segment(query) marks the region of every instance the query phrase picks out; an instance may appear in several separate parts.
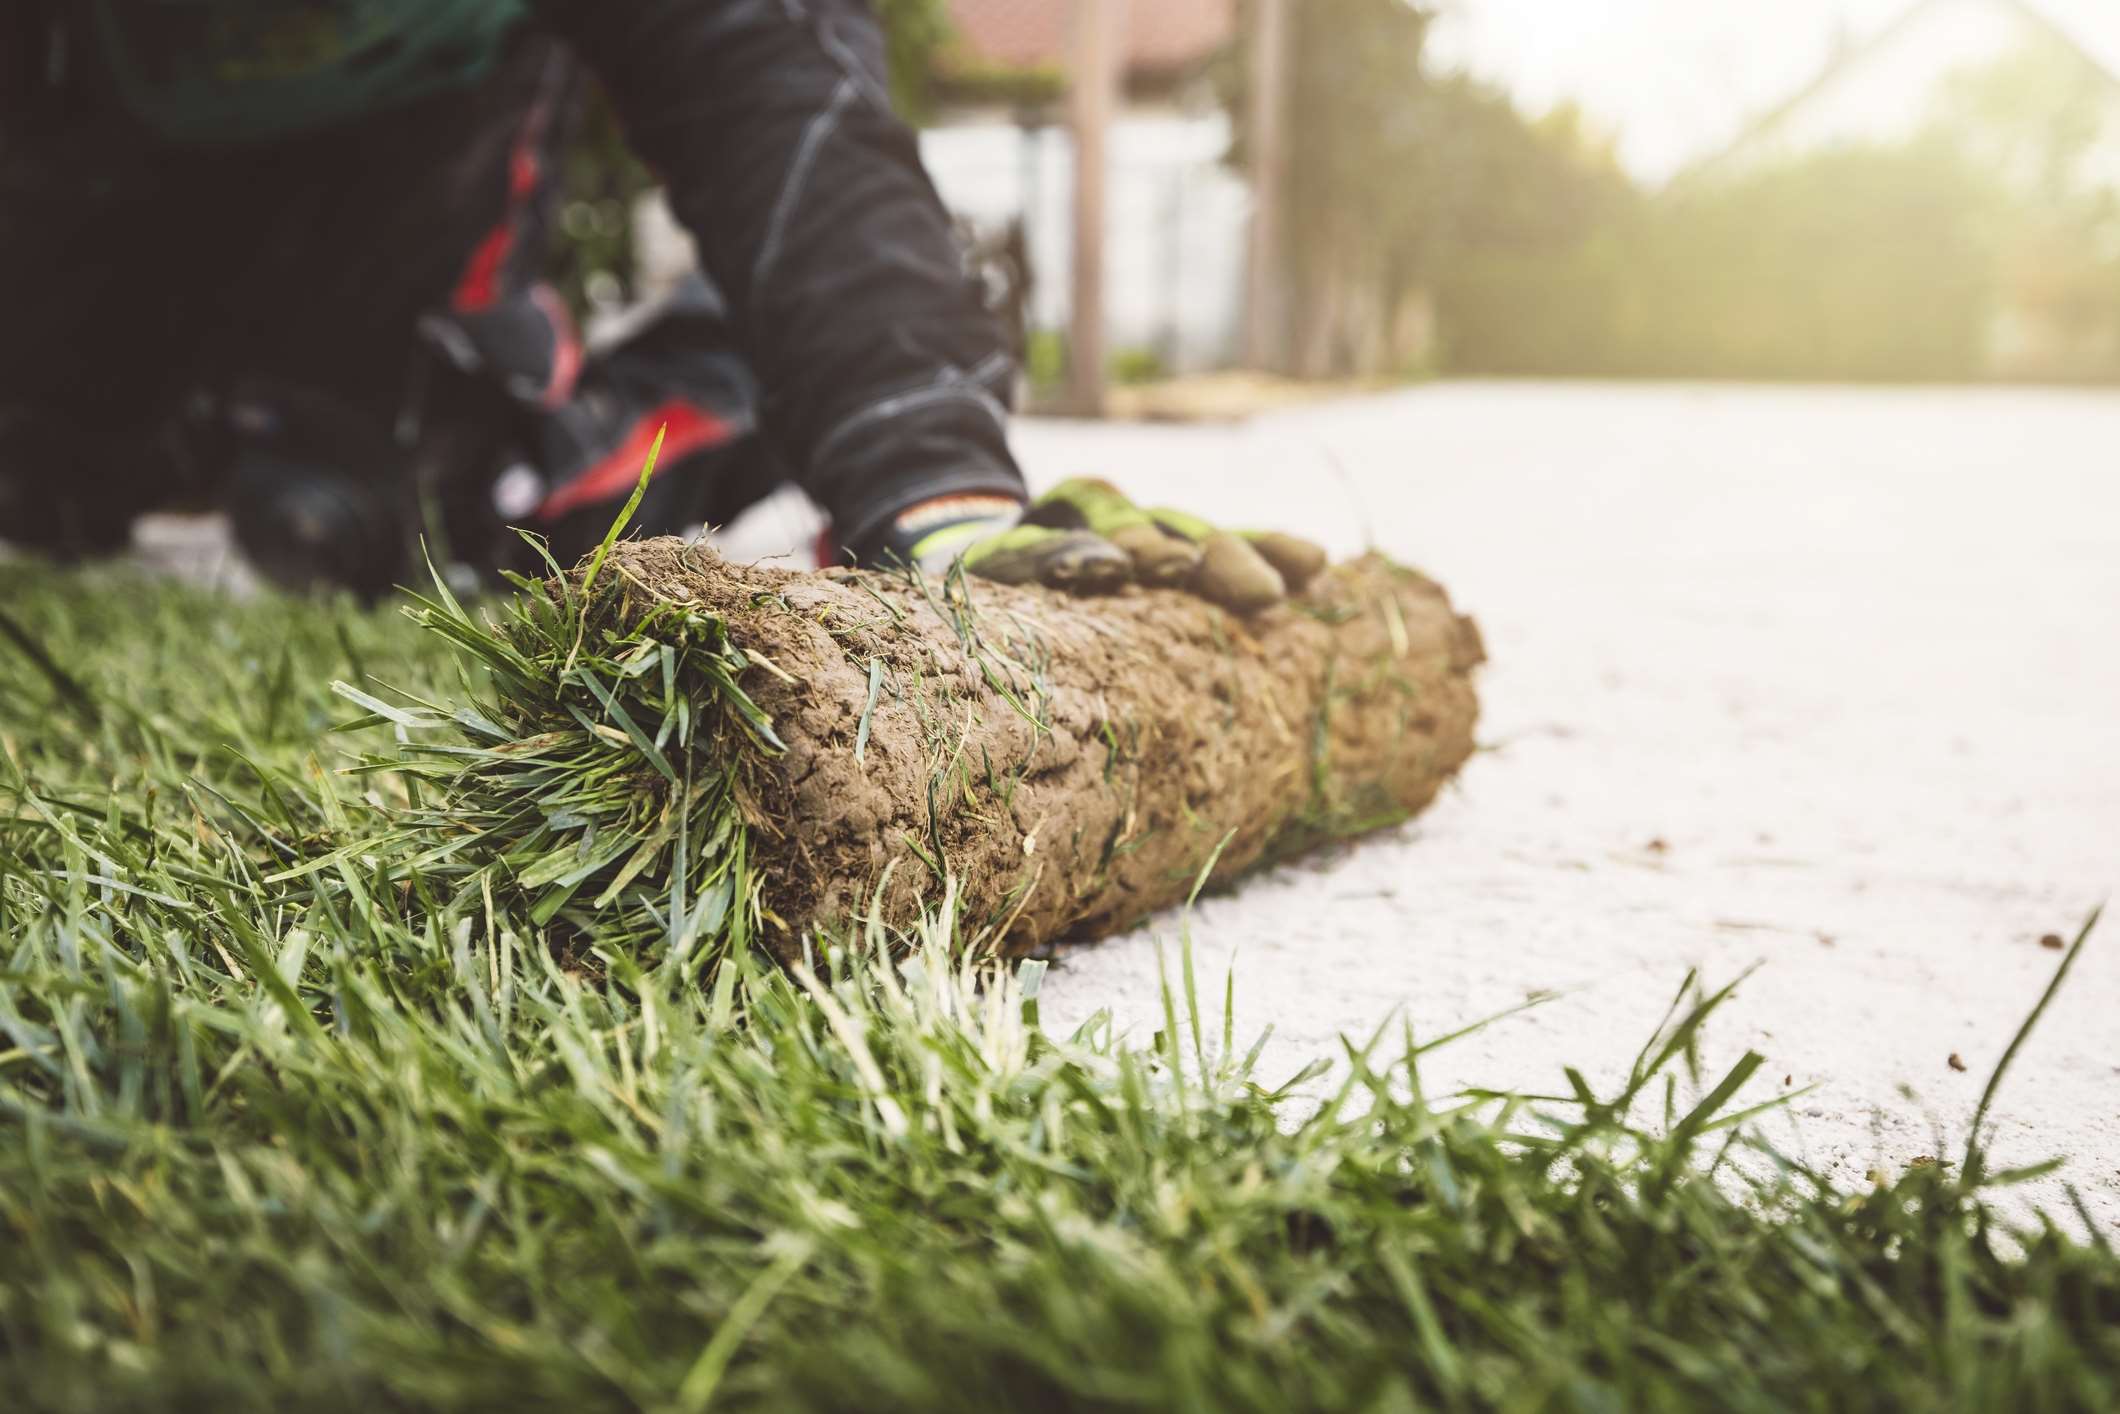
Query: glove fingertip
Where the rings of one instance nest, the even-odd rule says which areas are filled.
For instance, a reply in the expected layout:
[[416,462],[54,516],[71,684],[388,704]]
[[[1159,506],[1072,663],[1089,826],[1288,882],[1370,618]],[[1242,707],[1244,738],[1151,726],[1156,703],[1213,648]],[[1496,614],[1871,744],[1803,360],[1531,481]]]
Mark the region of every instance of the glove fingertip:
[[1286,599],[1288,591],[1280,572],[1244,539],[1226,532],[1215,532],[1204,541],[1202,560],[1193,580],[1193,591],[1234,612],[1245,615],[1256,613]]
[[1290,594],[1300,594],[1328,565],[1328,555],[1322,547],[1304,538],[1277,531],[1247,533],[1244,538],[1260,555],[1280,573]]

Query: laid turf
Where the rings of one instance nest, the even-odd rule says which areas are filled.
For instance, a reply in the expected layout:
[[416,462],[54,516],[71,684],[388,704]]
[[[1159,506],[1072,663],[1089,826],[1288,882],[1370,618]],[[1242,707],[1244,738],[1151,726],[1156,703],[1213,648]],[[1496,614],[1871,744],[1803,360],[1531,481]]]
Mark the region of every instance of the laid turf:
[[[2120,1404],[2120,1261],[2047,1225],[2006,1232],[1977,1153],[1844,1194],[1744,1137],[1751,1058],[1727,1075],[1696,1075],[1694,1039],[1727,997],[1686,992],[1620,1092],[1600,1096],[1566,1073],[1546,1100],[1424,1095],[1420,1038],[1390,1032],[1337,1056],[1338,1100],[1321,1108],[1254,1069],[1238,1037],[1202,1033],[1186,954],[1174,947],[1167,1023],[1155,1038],[1047,1034],[1036,1024],[1037,963],[1002,973],[953,955],[945,911],[909,961],[857,924],[793,976],[696,940],[744,910],[743,864],[637,813],[626,779],[716,780],[710,731],[663,730],[590,693],[580,736],[520,749],[505,708],[583,668],[664,696],[660,654],[565,633],[510,660],[468,611],[433,610],[439,633],[395,613],[264,600],[239,604],[110,571],[56,573],[0,564],[0,1394],[8,1408],[1566,1409],[2108,1409]],[[653,897],[606,882],[649,842]],[[710,832],[722,805],[688,794]]]

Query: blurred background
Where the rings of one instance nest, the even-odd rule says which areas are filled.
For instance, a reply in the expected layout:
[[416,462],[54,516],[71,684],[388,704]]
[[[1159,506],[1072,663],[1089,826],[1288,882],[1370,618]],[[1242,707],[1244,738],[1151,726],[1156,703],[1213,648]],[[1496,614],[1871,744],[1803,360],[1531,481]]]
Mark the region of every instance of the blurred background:
[[[884,0],[903,108],[918,121],[935,181],[976,242],[992,294],[1021,327],[1032,394],[1043,407],[1104,411],[1107,386],[1242,367],[1306,379],[1385,380],[1471,375],[2104,383],[2120,377],[2120,11],[2105,0],[1782,0],[1710,5],[1671,0]],[[591,310],[612,311],[672,278],[688,256],[607,122],[591,126],[568,219],[570,283]]]

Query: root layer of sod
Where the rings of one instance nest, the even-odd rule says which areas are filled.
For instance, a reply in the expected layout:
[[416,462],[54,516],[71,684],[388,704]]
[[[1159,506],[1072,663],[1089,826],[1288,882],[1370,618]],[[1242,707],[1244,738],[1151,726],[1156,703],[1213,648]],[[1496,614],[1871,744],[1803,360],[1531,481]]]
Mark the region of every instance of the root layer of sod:
[[[332,606],[238,603],[121,576],[0,566],[0,1384],[19,1409],[1184,1409],[2108,1409],[2120,1402],[2120,1263],[2105,1245],[2002,1220],[1977,1148],[1847,1194],[1746,1137],[1755,1062],[1697,1074],[1695,1040],[1727,997],[1687,993],[1627,1079],[1602,1092],[1567,1077],[1547,1099],[1426,1095],[1418,1082],[1423,1039],[1394,1032],[1349,1048],[1324,1107],[1253,1071],[1243,1037],[1203,1032],[1183,953],[1157,1036],[1049,1035],[1036,1024],[1038,965],[972,961],[973,915],[953,933],[948,889],[928,887],[926,923],[884,907],[774,966],[760,952],[787,920],[760,883],[757,764],[783,761],[756,663],[707,616],[597,619],[595,584],[489,629],[480,610],[436,602],[427,627]],[[687,717],[673,684],[723,674],[731,687],[706,718]]]

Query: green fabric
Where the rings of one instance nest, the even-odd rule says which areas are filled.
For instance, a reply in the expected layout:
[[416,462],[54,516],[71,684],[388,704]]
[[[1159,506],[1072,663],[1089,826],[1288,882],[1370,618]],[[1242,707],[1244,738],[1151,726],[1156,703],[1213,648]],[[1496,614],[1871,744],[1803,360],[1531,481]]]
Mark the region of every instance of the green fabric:
[[963,554],[964,567],[969,573],[1007,584],[1036,584],[1077,592],[1109,592],[1129,580],[1132,564],[1124,552],[1092,532],[1020,524],[978,541]]
[[1121,529],[1149,523],[1148,516],[1108,481],[1095,478],[1073,478],[1062,483],[1038,498],[1030,509],[1029,518],[1035,523],[1076,525],[1107,536]]
[[120,99],[133,114],[170,141],[203,143],[268,141],[339,122],[476,80],[490,69],[509,33],[526,17],[522,0],[93,0],[95,32]]
[[977,519],[958,522],[941,528],[918,540],[912,547],[909,557],[912,563],[925,567],[945,563],[973,545],[997,537],[997,526],[1005,526],[1005,522],[989,519]]

